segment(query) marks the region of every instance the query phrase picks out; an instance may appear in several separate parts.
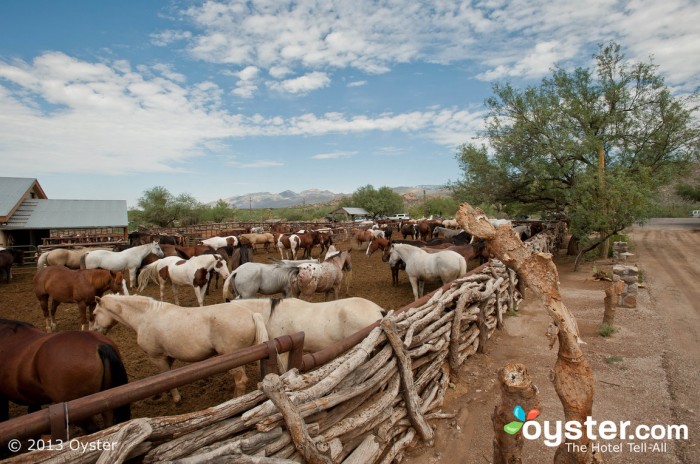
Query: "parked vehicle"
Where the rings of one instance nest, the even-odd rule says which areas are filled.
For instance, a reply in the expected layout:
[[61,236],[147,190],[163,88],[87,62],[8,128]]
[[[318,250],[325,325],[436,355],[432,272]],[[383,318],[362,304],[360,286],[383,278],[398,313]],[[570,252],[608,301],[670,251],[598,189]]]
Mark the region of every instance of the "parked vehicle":
[[689,215],[690,217],[699,218],[700,218],[700,210],[692,210]]
[[391,216],[388,217],[389,220],[399,220],[397,221],[409,220],[410,218],[409,214],[401,213],[399,214],[395,214]]

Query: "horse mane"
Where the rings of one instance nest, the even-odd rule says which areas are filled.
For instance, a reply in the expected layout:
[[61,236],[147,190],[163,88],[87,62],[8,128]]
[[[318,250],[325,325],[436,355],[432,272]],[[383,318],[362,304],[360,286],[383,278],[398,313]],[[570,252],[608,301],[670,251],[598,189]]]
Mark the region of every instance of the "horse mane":
[[274,311],[278,305],[282,302],[282,298],[278,298],[272,297],[270,299],[270,305],[271,303],[270,310],[270,315],[269,317],[271,318]]

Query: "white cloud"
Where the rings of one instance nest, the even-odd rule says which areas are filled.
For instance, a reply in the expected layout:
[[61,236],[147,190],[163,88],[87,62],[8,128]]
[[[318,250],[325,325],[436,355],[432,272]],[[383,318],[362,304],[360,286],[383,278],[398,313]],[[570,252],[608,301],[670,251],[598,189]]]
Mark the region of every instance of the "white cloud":
[[295,94],[303,94],[321,88],[326,87],[330,84],[330,80],[327,74],[322,72],[313,72],[303,76],[278,82],[274,82],[270,84],[271,88],[282,91]]
[[151,36],[151,41],[154,45],[159,46],[166,46],[172,43],[177,41],[190,39],[192,35],[190,31],[165,30],[159,33],[153,34]]
[[360,81],[354,81],[347,84],[347,87],[359,87],[364,86],[368,83],[367,82],[366,80],[362,80]]
[[355,156],[357,152],[337,151],[339,152],[323,153],[314,155],[310,158],[320,160],[334,159],[349,158]]
[[[566,64],[586,59],[597,51],[597,44],[615,40],[634,52],[634,58],[644,59],[652,53],[674,83],[698,80],[698,60],[688,59],[700,53],[700,5],[694,0],[591,0],[584,5],[570,0],[553,2],[549,0],[495,0],[467,2],[450,1],[432,2],[356,0],[352,2],[337,0],[299,0],[294,2],[231,0],[224,2],[209,1],[182,11],[184,19],[197,26],[189,42],[189,52],[198,59],[241,66],[253,65],[268,71],[272,79],[283,79],[292,73],[323,71],[330,76],[334,70],[352,68],[371,74],[385,73],[398,64],[424,61],[443,64],[471,62],[475,63],[472,74],[486,80],[518,78],[537,79],[547,75],[554,64]],[[288,86],[278,83],[277,90],[285,90]]]
[[256,160],[256,161],[248,163],[234,162],[228,163],[238,168],[266,168],[279,167],[284,166],[284,163],[276,161],[266,160]]

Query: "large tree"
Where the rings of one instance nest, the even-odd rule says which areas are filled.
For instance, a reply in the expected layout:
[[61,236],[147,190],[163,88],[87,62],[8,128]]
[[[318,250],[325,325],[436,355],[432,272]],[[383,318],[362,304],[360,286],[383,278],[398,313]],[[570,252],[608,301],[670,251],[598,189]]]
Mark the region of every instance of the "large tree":
[[[589,219],[573,225],[574,236],[581,241],[589,241],[592,232],[599,232],[598,242],[638,220],[643,219],[645,208],[641,207],[639,195],[650,197],[658,187],[665,184],[697,154],[700,129],[695,118],[697,109],[697,93],[682,97],[673,97],[653,63],[631,63],[626,61],[617,44],[611,43],[600,47],[595,69],[577,68],[572,71],[557,69],[538,86],[519,90],[508,84],[496,84],[493,88],[494,95],[486,101],[489,111],[485,126],[490,148],[470,144],[460,147],[457,157],[465,176],[452,186],[459,199],[475,203],[504,204],[510,212],[527,210],[552,213],[577,221],[584,217]],[[591,221],[590,212],[608,217],[625,210],[625,204],[635,205],[622,221],[601,218]],[[633,191],[621,189],[621,176],[634,187]],[[611,209],[606,198],[610,192],[619,208]]]
[[142,220],[146,222],[148,226],[165,227],[171,227],[176,224],[181,225],[198,224],[201,220],[205,210],[203,205],[195,199],[192,195],[184,193],[174,197],[165,187],[157,186],[143,192],[143,196],[138,199],[138,205],[142,211],[138,216]]
[[366,185],[356,190],[351,197],[344,199],[341,203],[342,206],[360,207],[366,210],[373,216],[377,216],[388,215],[398,213],[403,211],[404,205],[403,198],[389,187],[385,186],[381,187],[377,190],[371,185]]

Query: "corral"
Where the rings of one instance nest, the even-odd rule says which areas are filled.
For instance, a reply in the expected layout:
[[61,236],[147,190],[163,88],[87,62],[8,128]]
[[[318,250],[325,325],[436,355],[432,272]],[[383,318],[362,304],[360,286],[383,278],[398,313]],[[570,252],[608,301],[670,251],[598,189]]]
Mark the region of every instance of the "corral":
[[[201,381],[187,389],[183,389],[183,404],[175,407],[164,394],[159,400],[148,400],[134,404],[135,416],[148,416],[177,414],[187,410],[194,410],[221,402],[229,399],[231,388],[229,376],[219,376],[211,381]],[[401,286],[393,290],[388,284],[389,280],[388,269],[375,257],[367,258],[359,252],[355,257],[355,269],[350,294],[359,295],[366,289],[382,301],[381,305],[387,308],[396,308],[411,300],[405,275],[401,276]],[[10,296],[9,300],[16,302],[19,313],[15,317],[29,320],[40,321],[38,306],[21,288],[21,284],[32,278],[20,271],[16,277],[16,281],[3,289],[4,296]],[[76,322],[75,311],[67,311],[59,316],[60,329],[66,329]],[[136,360],[133,364],[150,369],[143,358],[139,359],[139,352],[124,356]],[[8,317],[6,305],[9,299],[5,298],[2,309],[2,316]],[[133,334],[121,333],[127,345],[129,338],[133,339]],[[218,295],[209,295],[207,302],[217,301]],[[255,260],[266,259],[266,255],[259,253]],[[191,300],[185,304],[194,305],[193,296],[186,294]],[[132,381],[135,377],[130,367],[129,372]],[[197,394],[201,395],[194,402],[190,401]],[[33,317],[22,317],[24,311]],[[206,391],[206,397],[200,393]],[[156,291],[152,286],[149,291]],[[116,331],[113,335],[118,336]]]

